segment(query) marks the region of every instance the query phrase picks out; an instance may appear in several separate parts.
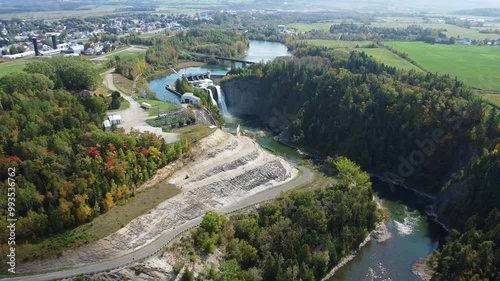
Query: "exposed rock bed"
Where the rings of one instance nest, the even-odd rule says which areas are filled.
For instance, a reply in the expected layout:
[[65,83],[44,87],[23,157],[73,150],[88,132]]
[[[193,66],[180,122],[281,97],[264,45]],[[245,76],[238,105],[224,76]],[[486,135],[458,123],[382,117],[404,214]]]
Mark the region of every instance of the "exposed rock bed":
[[[64,251],[61,255],[47,260],[21,263],[18,272],[39,272],[64,267],[96,262],[101,260],[123,255],[133,248],[138,248],[154,240],[165,231],[202,215],[209,210],[217,209],[235,202],[263,190],[290,180],[298,174],[298,170],[284,160],[266,151],[248,137],[236,137],[218,130],[210,136],[202,140],[197,148],[199,156],[194,162],[174,173],[167,181],[182,188],[181,193],[174,197],[165,201],[149,212],[133,220],[118,231],[104,238],[90,244],[72,250]],[[168,280],[158,276],[149,280]],[[106,277],[112,278],[111,274]]]

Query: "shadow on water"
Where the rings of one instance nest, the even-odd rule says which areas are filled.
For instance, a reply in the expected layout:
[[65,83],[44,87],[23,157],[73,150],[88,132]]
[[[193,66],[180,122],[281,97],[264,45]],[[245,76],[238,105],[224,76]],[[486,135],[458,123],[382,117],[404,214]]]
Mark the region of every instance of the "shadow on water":
[[263,122],[255,116],[245,115],[240,115],[228,114],[223,116],[227,123],[236,123],[240,124],[241,130],[246,134],[250,136],[255,136],[256,141],[264,148],[272,152],[289,160],[297,163],[302,157],[295,149],[285,145],[275,140],[275,136]]

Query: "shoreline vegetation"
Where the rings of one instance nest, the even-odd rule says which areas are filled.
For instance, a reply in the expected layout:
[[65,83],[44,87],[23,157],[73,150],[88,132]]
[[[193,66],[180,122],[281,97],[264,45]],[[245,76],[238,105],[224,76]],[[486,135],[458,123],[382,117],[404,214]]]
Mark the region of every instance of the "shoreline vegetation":
[[[341,257],[359,248],[359,242],[364,246],[370,239],[385,240],[387,236],[382,237],[383,227],[378,226],[381,217],[376,200],[373,196],[368,174],[362,172],[358,166],[346,158],[330,158],[330,165],[334,165],[338,172],[335,185],[308,191],[293,191],[262,205],[254,211],[247,212],[233,215],[229,218],[210,212],[205,215],[199,227],[185,236],[167,252],[181,254],[174,259],[183,265],[176,266],[202,278],[216,280],[246,280],[244,276],[260,276],[261,280],[298,280],[299,277],[307,281],[319,280],[328,272],[328,268],[339,261],[347,262]],[[211,260],[214,253],[218,256],[218,262],[212,265],[206,264],[204,268],[197,267],[198,258]],[[344,220],[349,217],[357,222],[353,224]],[[341,236],[334,236],[327,234],[333,232]],[[371,233],[375,228],[377,235]],[[368,238],[363,234],[369,232]]]
[[[361,242],[356,250],[347,256],[342,259],[335,267],[331,269],[329,273],[322,278],[321,281],[327,281],[334,276],[336,272],[346,265],[357,256],[364,246],[373,241],[378,243],[382,243],[388,240],[392,237],[391,233],[388,230],[385,224],[385,221],[380,221],[377,225],[375,229],[368,234],[362,242]],[[379,198],[375,197],[374,200],[376,200],[379,210],[385,211],[386,209],[383,204]]]

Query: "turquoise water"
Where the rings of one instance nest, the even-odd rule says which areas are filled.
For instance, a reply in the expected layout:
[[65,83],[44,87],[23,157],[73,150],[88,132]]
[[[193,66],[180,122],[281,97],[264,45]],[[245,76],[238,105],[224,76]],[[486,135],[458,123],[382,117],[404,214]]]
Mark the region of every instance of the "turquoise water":
[[373,189],[383,201],[383,205],[390,211],[390,221],[385,224],[393,237],[382,243],[371,241],[358,253],[356,257],[338,271],[329,281],[387,280],[403,280],[414,281],[420,280],[411,271],[413,265],[417,260],[430,254],[437,249],[446,233],[440,225],[430,220],[424,212],[427,205],[431,203],[428,199],[422,197],[413,192],[402,187],[397,187],[392,191],[386,183],[372,177]]
[[[180,97],[165,90],[165,85],[174,83],[182,74],[196,74],[205,73],[209,70],[212,74],[221,75],[225,75],[230,69],[230,65],[207,65],[199,67],[190,67],[176,70],[179,75],[175,74],[175,73],[168,75],[161,79],[151,81],[149,84],[150,89],[156,93],[158,99],[176,104],[180,104]],[[285,45],[280,43],[254,40],[250,40],[250,45],[244,60],[256,62],[271,60],[279,56],[290,56],[291,54]]]
[[260,136],[256,138],[257,142],[264,148],[271,151],[276,154],[281,156],[289,160],[297,163],[301,159],[301,155],[294,149],[279,142],[274,139],[275,136],[271,133],[266,125],[256,117],[250,116],[228,114],[223,116],[227,123],[236,123],[240,124],[241,131],[248,131],[252,134],[257,134]]
[[[416,260],[429,254],[440,245],[440,241],[445,234],[441,227],[428,219],[423,211],[430,202],[411,191],[402,188],[397,188],[393,191],[388,188],[387,184],[376,179],[372,179],[374,190],[380,198],[384,200],[384,204],[390,212],[391,219],[387,224],[388,230],[392,233],[392,238],[383,243],[371,242],[366,245],[353,260],[339,270],[329,281],[386,280],[402,281],[411,280],[418,280],[411,271],[412,265]],[[230,114],[224,116],[227,122],[238,122],[243,130],[262,133],[266,136],[257,137],[257,141],[261,146],[296,162],[300,159],[300,155],[293,149],[274,140],[274,136],[269,132],[265,125],[254,117],[248,116],[234,116]],[[245,60],[252,61],[266,61],[271,60],[278,56],[290,55],[285,46],[279,43],[259,41],[252,40]],[[173,83],[180,77],[173,73],[161,79],[150,82],[151,89],[156,92],[159,99],[179,103],[179,98],[165,90],[165,85]],[[230,66],[208,66],[192,67],[178,70],[178,74],[201,73],[209,71],[214,74],[226,74]]]
[[[176,95],[171,93],[165,89],[165,85],[175,83],[176,80],[180,78],[180,76],[174,73],[160,79],[151,81],[149,84],[150,89],[155,92],[159,100],[168,101],[172,103],[179,104],[180,102],[180,97]],[[200,67],[190,67],[176,70],[180,75],[185,74],[196,74],[205,73],[209,71],[213,74],[221,75],[225,75],[230,69],[230,67],[222,65],[208,65]]]

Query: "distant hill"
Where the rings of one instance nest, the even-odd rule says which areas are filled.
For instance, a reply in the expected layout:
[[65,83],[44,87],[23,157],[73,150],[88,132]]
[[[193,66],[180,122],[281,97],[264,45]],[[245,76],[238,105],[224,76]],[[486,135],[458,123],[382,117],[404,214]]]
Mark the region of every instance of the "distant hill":
[[118,1],[114,0],[70,0],[66,1],[56,0],[34,1],[3,0],[0,0],[0,14],[25,13],[29,12],[52,11],[79,11],[92,10],[101,6],[108,6],[119,5],[120,7],[127,6],[127,8],[121,8],[127,11],[148,11],[155,10],[156,6],[152,1],[146,0],[139,0],[135,1],[129,0]]
[[452,14],[461,15],[482,16],[489,17],[496,17],[500,16],[500,8],[476,8],[478,9],[463,10],[457,11],[452,13]]

